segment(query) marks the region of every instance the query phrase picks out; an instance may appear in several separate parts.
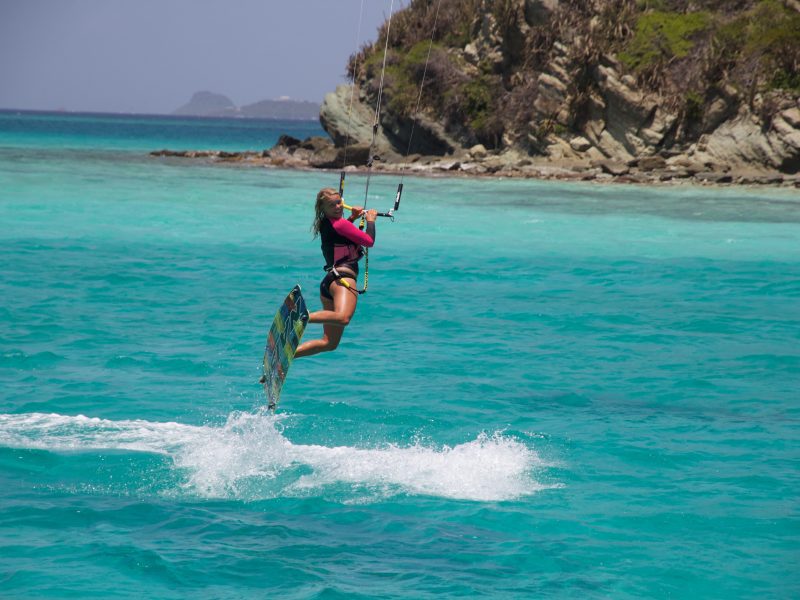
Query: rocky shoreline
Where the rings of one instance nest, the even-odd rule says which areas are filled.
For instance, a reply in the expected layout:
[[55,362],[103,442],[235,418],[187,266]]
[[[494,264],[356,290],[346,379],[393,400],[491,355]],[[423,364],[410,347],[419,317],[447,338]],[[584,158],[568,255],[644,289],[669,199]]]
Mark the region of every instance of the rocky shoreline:
[[[519,178],[628,184],[691,185],[737,185],[800,188],[800,175],[762,169],[736,169],[728,167],[717,169],[711,164],[703,164],[681,154],[666,157],[657,155],[623,161],[610,159],[578,160],[528,156],[512,150],[492,153],[479,144],[472,148],[443,157],[414,154],[403,159],[393,156],[391,160],[374,160],[372,170],[376,173],[428,176],[454,176],[484,178]],[[149,153],[154,157],[200,160],[212,164],[306,170],[331,170],[353,172],[365,172],[369,149],[364,145],[354,145],[347,148],[336,148],[331,140],[321,137],[313,137],[301,140],[285,135],[269,150],[233,152],[206,150],[157,150]]]

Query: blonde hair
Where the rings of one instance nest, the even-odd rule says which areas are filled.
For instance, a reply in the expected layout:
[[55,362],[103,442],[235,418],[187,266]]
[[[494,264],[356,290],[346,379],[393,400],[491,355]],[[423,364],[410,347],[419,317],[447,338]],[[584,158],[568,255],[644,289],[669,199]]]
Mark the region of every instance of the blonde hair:
[[323,188],[318,193],[316,197],[315,210],[315,217],[311,229],[315,237],[319,235],[322,222],[326,216],[324,210],[324,202],[329,199],[334,195],[339,194],[334,188]]

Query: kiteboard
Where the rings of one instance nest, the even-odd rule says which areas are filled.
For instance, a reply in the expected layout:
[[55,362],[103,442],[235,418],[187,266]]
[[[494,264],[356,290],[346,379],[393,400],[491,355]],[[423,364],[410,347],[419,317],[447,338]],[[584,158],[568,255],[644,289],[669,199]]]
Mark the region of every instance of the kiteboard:
[[299,285],[296,285],[287,296],[275,315],[267,337],[263,363],[263,373],[260,381],[263,385],[268,401],[268,407],[271,411],[276,408],[284,381],[309,319],[309,313]]

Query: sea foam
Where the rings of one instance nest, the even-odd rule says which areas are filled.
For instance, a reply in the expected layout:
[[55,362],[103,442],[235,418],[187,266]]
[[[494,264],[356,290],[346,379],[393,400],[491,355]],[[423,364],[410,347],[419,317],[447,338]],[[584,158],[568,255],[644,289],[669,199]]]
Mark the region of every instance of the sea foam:
[[222,426],[194,426],[171,422],[153,422],[142,420],[109,420],[92,417],[37,413],[0,415],[0,446],[63,452],[90,452],[106,450],[155,453],[168,456],[182,475],[180,493],[203,497],[254,500],[276,497],[331,495],[348,502],[368,500],[400,495],[424,495],[476,501],[498,501],[518,499],[547,487],[534,480],[535,471],[546,466],[536,452],[517,439],[498,432],[492,435],[481,433],[474,440],[452,446],[436,446],[419,442],[404,446],[387,442],[374,448],[293,444],[281,429],[284,416],[256,411],[231,413]]

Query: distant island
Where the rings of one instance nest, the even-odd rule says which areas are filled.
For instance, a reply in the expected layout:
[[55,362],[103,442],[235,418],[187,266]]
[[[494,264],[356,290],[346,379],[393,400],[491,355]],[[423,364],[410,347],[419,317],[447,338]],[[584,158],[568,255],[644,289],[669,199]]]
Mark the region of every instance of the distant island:
[[315,120],[319,119],[320,104],[309,101],[298,101],[284,97],[272,100],[264,100],[243,106],[238,108],[231,99],[224,95],[207,91],[202,91],[194,94],[189,102],[175,110],[172,114],[182,116],[225,117],[258,118],[308,120]]

